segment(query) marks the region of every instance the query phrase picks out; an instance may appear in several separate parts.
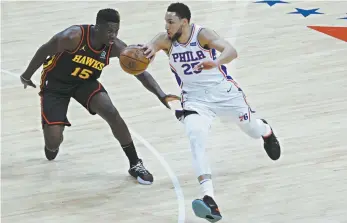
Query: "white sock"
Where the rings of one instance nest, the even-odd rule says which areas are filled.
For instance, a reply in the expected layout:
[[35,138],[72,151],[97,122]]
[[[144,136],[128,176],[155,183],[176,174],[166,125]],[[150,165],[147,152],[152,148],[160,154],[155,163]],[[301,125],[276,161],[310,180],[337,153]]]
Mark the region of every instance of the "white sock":
[[264,126],[263,128],[262,135],[263,137],[267,137],[271,135],[272,131],[270,126],[269,125],[264,123],[262,120],[258,119],[257,118],[258,125],[263,126]]
[[200,182],[200,186],[202,193],[204,196],[207,195],[213,198],[214,198],[214,191],[213,184],[211,179],[205,179]]

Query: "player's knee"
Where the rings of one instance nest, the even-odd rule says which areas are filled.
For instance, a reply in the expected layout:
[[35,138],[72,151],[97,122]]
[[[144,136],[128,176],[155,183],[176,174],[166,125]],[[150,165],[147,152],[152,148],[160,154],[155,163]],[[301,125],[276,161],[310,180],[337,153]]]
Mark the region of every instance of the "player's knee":
[[120,125],[124,124],[124,120],[123,119],[120,115],[117,109],[112,105],[113,106],[107,106],[104,110],[104,114],[105,120],[112,126],[110,127],[114,126],[118,127]]
[[117,110],[114,106],[110,104],[111,105],[104,105],[103,108],[103,113],[109,117],[119,118],[118,117],[120,116]]
[[249,136],[252,138],[257,139],[261,137],[261,133],[259,127],[253,122],[247,122],[239,124],[239,126],[243,132],[244,132]]
[[185,117],[184,121],[186,133],[188,136],[192,144],[198,144],[198,142],[208,134],[208,131],[210,126],[208,122],[201,116],[197,114],[192,114]]
[[113,104],[109,103],[106,103],[99,105],[97,109],[96,108],[96,113],[97,113],[108,121],[119,119],[120,117],[119,113]]
[[48,147],[46,148],[50,150],[54,150],[58,148],[59,148],[59,147],[61,143],[61,137],[55,136],[57,137],[50,137],[45,140],[45,146]]
[[59,147],[62,142],[63,137],[62,133],[63,131],[63,127],[55,126],[45,126],[44,131],[45,145],[48,149],[53,150],[57,149]]

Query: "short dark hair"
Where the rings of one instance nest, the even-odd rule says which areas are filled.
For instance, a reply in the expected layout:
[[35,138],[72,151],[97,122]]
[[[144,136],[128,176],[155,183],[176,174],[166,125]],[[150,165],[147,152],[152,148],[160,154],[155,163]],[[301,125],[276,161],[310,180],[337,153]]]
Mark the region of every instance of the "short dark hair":
[[105,8],[107,9],[101,9],[97,14],[96,23],[99,24],[110,22],[119,23],[120,21],[120,16],[117,10],[109,8]]
[[167,12],[175,12],[177,16],[181,19],[187,19],[189,23],[191,18],[191,13],[189,7],[186,5],[182,3],[176,2],[178,3],[173,3],[167,8]]

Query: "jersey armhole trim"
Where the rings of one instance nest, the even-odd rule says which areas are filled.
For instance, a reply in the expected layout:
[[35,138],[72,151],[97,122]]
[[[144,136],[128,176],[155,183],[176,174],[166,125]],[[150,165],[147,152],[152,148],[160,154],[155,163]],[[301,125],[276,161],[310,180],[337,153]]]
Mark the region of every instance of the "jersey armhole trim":
[[113,43],[111,46],[110,44],[106,57],[106,65],[110,64],[109,63],[110,55],[113,47]]
[[104,46],[101,50],[97,50],[95,49],[91,46],[90,37],[90,31],[91,25],[88,25],[87,32],[86,41],[88,46],[93,52],[98,54],[102,52],[105,48]]
[[79,25],[80,29],[81,29],[82,33],[80,41],[78,45],[75,49],[76,50],[71,51],[67,50],[65,51],[69,53],[69,54],[73,54],[77,52],[81,46],[84,40],[85,32],[83,26]]
[[202,46],[201,45],[199,41],[199,34],[202,29],[205,29],[202,27],[201,26],[197,32],[197,39],[196,37],[197,44],[201,50],[206,51],[204,52],[209,52],[212,50],[210,49],[206,49]]

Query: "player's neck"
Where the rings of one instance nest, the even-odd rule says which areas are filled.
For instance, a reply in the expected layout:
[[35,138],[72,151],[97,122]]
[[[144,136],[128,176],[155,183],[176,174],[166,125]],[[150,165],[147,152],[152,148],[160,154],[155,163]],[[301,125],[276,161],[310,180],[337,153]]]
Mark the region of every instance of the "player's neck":
[[179,43],[183,44],[188,42],[192,33],[192,25],[188,25],[190,26],[185,27],[185,29],[183,29],[182,34],[180,38],[178,40]]
[[101,42],[97,41],[96,31],[95,30],[93,26],[91,27],[90,38],[89,36],[90,40],[90,43],[92,48],[96,50],[100,50],[103,46],[103,44]]

